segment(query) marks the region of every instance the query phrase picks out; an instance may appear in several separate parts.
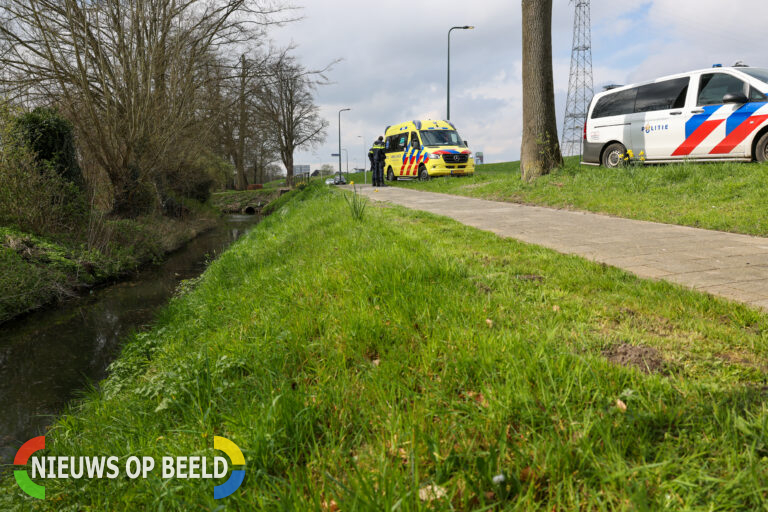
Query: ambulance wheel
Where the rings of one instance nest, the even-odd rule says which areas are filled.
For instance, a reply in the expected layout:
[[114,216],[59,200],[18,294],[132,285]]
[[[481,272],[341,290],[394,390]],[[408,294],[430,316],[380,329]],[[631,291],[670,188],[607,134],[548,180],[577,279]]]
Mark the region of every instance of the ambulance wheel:
[[392,168],[388,168],[387,177],[387,181],[396,181]]
[[604,150],[602,158],[602,166],[606,168],[618,168],[624,166],[624,159],[626,152],[625,146],[619,143],[613,143]]
[[758,162],[764,162],[768,161],[768,131],[761,136],[756,145],[755,158]]
[[427,169],[423,164],[419,168],[419,172],[418,176],[420,181],[428,181],[430,178]]

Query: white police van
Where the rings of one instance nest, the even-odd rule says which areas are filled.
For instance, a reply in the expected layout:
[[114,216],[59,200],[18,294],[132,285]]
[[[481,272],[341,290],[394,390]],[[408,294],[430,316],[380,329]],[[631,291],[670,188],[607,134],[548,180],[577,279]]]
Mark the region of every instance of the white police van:
[[591,102],[584,133],[583,162],[612,168],[623,165],[629,149],[638,160],[641,154],[647,163],[664,163],[684,160],[707,161],[768,161],[768,69],[745,67],[716,67],[708,69],[664,77],[651,82],[619,87],[597,94]]

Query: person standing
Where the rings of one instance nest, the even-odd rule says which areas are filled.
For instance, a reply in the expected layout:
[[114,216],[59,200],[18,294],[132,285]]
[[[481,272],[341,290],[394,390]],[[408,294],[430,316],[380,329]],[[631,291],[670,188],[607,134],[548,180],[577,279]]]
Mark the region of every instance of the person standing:
[[379,140],[375,139],[370,149],[369,153],[369,157],[371,162],[372,180],[372,186],[376,187],[379,186],[378,180],[377,161],[378,148],[379,144]]
[[379,137],[372,147],[373,153],[373,166],[374,170],[373,175],[373,186],[378,186],[382,187],[386,186],[384,183],[384,174],[383,176],[384,161],[386,156],[385,151],[386,147],[383,141],[383,136],[379,136]]
[[[368,156],[370,163],[370,169],[373,177],[374,169],[374,152],[373,147],[371,147],[368,152]],[[376,141],[374,141],[374,146],[376,143]]]

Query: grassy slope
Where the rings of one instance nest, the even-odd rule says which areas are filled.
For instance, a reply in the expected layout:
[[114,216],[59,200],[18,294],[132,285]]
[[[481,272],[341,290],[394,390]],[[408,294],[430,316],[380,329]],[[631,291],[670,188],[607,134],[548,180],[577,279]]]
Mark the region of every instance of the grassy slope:
[[709,164],[689,164],[637,167],[614,170],[588,166],[579,167],[574,159],[569,159],[566,167],[531,183],[521,183],[518,162],[479,166],[473,178],[436,179],[426,183],[411,181],[397,183],[404,187],[504,201],[545,205],[599,212],[624,217],[764,236],[768,235],[768,165],[735,163]]
[[[246,481],[236,494],[217,504],[212,499],[213,482],[148,480],[48,481],[42,509],[73,510],[209,509],[219,506],[292,510],[319,509],[323,501],[334,499],[343,510],[448,508],[476,509],[495,504],[519,510],[634,509],[755,509],[764,507],[768,474],[763,376],[768,360],[768,319],[762,313],[660,282],[643,281],[621,271],[492,235],[431,215],[395,208],[370,207],[364,224],[352,221],[342,197],[313,185],[280,201],[284,206],[212,264],[195,290],[171,302],[152,331],[135,336],[127,345],[110,378],[56,426],[47,439],[50,454],[73,455],[182,455],[194,453],[212,456],[212,435],[226,435],[243,449],[247,462]],[[671,376],[649,375],[607,363],[600,351],[621,342],[657,347],[664,356]],[[8,480],[0,493],[0,507],[30,503]],[[419,501],[419,490],[432,483],[446,490],[448,496],[431,504]],[[491,481],[500,472],[506,476],[503,485]]]
[[[77,275],[82,268],[72,257],[66,247],[37,237],[30,236],[13,229],[0,227],[0,289],[4,291],[0,296],[0,322],[22,312],[32,309],[48,302],[60,292],[70,286],[73,280],[71,276]],[[92,280],[90,274],[85,273],[85,280]],[[45,258],[45,263],[36,264],[41,258]]]
[[88,250],[83,241],[62,239],[58,240],[22,232],[17,229],[0,226],[0,315],[0,323],[26,312],[35,309],[72,294],[74,290],[118,277],[148,262],[162,258],[165,254],[177,249],[187,241],[214,225],[215,211],[199,207],[193,218],[182,220],[153,216],[134,219],[106,220],[101,228],[105,232],[111,232],[106,243]]

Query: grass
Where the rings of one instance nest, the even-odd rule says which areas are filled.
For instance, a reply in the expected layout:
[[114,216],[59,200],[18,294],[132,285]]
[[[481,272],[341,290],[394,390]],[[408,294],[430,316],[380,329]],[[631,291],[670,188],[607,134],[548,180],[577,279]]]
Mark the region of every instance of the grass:
[[[590,211],[629,218],[762,236],[768,236],[768,203],[764,200],[768,193],[768,165],[737,163],[686,164],[636,167],[612,170],[599,167],[579,166],[576,159],[570,158],[564,167],[531,183],[525,183],[520,180],[519,162],[483,165],[478,167],[474,177],[460,178],[438,178],[425,183],[416,181],[400,181],[397,186],[502,201]],[[361,175],[352,179],[363,181]]]
[[98,225],[97,242],[89,248],[84,237],[64,237],[40,236],[24,232],[16,228],[0,226],[0,317],[0,323],[19,315],[73,295],[79,290],[123,275],[146,263],[156,261],[214,225],[216,213],[200,206],[191,217],[182,220],[154,215],[133,219],[105,219]]
[[[233,509],[306,510],[361,510],[754,510],[767,508],[768,410],[765,405],[764,372],[768,364],[768,317],[761,312],[662,282],[644,281],[622,271],[466,227],[448,219],[395,207],[371,205],[362,223],[352,218],[342,194],[314,184],[282,197],[276,211],[211,265],[195,289],[171,301],[152,330],[129,339],[109,378],[57,422],[46,438],[48,455],[120,456],[213,455],[212,436],[226,436],[242,448],[247,462],[245,482],[235,494],[218,503],[211,498],[214,482],[181,480],[48,480],[43,503],[22,496],[11,478],[0,483],[0,507],[69,510],[212,510],[222,506]],[[656,351],[663,362],[660,374],[612,364],[602,354],[610,348],[626,344]]]
[[0,296],[0,322],[46,303],[71,286],[82,271],[82,283],[91,283],[96,279],[82,267],[72,255],[70,250],[62,244],[50,241],[43,238],[25,234],[15,229],[0,227],[0,289],[5,290]]

